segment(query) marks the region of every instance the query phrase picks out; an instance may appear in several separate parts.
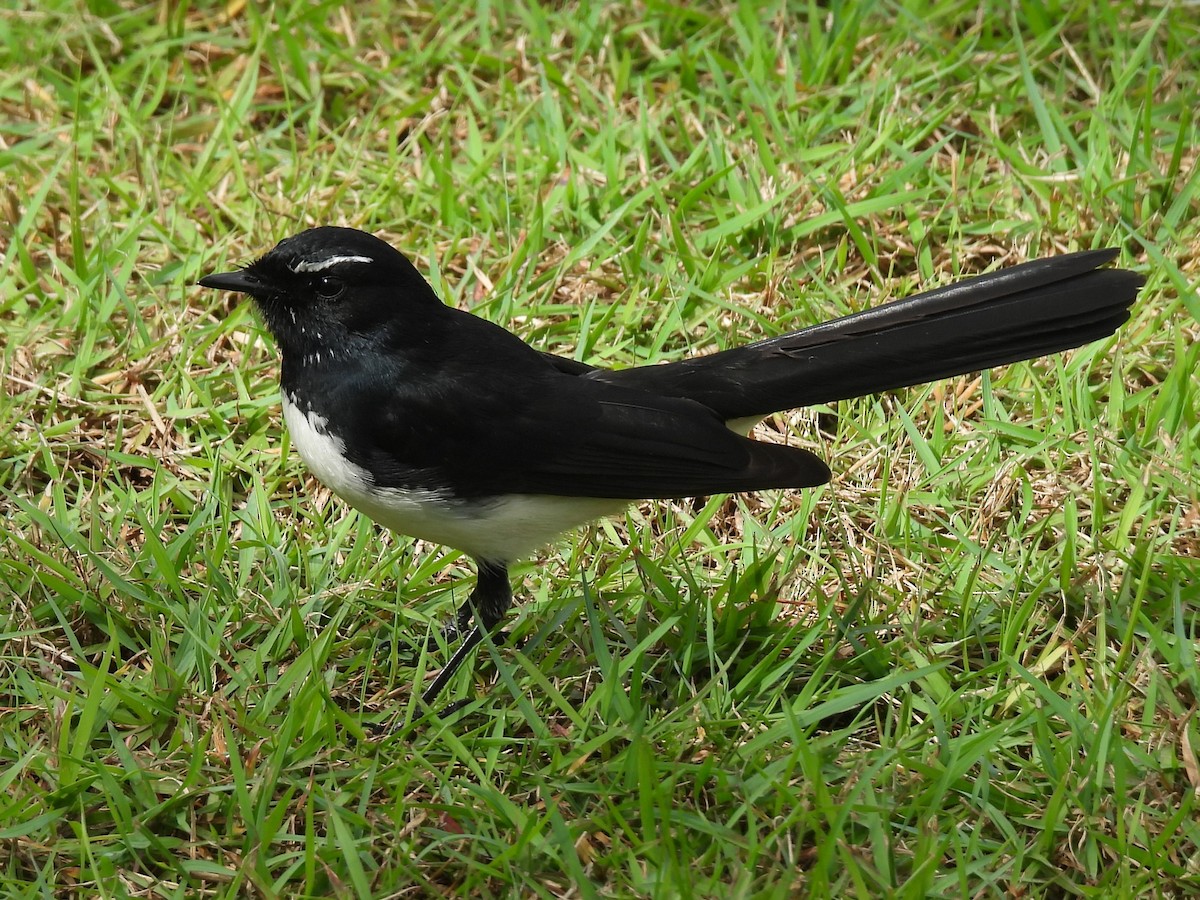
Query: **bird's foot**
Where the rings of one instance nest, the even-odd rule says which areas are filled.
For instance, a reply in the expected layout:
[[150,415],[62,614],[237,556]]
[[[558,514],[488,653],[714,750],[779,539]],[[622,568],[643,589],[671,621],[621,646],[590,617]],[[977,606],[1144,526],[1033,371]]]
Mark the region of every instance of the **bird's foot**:
[[444,645],[452,645],[460,641],[472,628],[472,613],[470,609],[464,609],[457,612],[441,629],[440,637],[434,633],[430,635],[427,642],[427,649],[433,651]]

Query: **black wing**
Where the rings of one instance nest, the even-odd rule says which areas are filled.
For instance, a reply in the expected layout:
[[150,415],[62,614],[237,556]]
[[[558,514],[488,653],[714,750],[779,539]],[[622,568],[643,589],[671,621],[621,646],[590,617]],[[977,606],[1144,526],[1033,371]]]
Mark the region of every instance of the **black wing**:
[[[421,381],[406,380],[402,373],[362,372],[343,380],[331,402],[357,408],[357,415],[335,416],[352,460],[369,470],[380,487],[435,487],[448,484],[462,498],[514,492],[618,499],[669,498],[782,487],[806,487],[825,483],[831,474],[824,462],[807,450],[752,441],[729,430],[715,412],[692,400],[666,397],[568,374],[523,344],[511,359],[490,360],[482,376],[481,360],[468,353],[444,354],[434,376],[426,366]],[[486,346],[496,354],[495,334]]]

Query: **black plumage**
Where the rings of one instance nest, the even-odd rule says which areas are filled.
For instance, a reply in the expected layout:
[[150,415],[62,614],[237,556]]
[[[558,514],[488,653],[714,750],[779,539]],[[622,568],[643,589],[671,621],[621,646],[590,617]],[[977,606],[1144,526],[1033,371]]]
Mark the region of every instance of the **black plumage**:
[[1108,336],[1125,321],[1143,279],[1130,271],[1098,268],[1116,256],[1112,249],[1076,253],[1000,270],[797,331],[705,356],[612,372],[536,350],[499,326],[444,305],[409,261],[385,242],[354,229],[322,227],[291,237],[243,270],[205,277],[201,285],[251,294],[281,349],[284,408],[297,447],[314,472],[344,499],[391,528],[462,548],[480,562],[479,585],[459,612],[457,628],[465,630],[474,611],[482,619],[425,695],[430,701],[484,633],[498,625],[511,600],[505,566],[567,528],[620,508],[621,502],[822,484],[831,475],[826,464],[808,450],[754,441],[728,427],[778,411],[895,389],[1065,350]]

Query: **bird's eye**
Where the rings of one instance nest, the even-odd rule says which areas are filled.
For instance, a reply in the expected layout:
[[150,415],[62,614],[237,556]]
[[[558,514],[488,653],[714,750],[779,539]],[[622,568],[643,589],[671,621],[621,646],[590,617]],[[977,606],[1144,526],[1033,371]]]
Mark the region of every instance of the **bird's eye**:
[[318,297],[323,300],[330,301],[338,298],[345,291],[345,285],[343,281],[335,277],[327,276],[323,276],[316,282],[315,291]]

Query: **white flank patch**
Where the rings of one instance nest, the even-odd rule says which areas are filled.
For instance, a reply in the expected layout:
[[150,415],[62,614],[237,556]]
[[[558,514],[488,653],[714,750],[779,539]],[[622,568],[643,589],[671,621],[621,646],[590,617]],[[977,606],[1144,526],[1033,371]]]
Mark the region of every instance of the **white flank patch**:
[[298,274],[319,272],[343,263],[358,263],[369,264],[375,262],[374,258],[358,255],[339,255],[316,261],[302,261],[291,267],[292,271]]
[[632,501],[533,494],[512,494],[474,500],[454,500],[441,491],[375,487],[369,472],[346,458],[342,439],[328,432],[326,419],[311,411],[303,412],[288,395],[283,396],[284,417],[299,455],[317,478],[350,505],[389,530],[462,550],[478,558],[507,563],[526,556],[562,533],[600,517],[617,513]]

